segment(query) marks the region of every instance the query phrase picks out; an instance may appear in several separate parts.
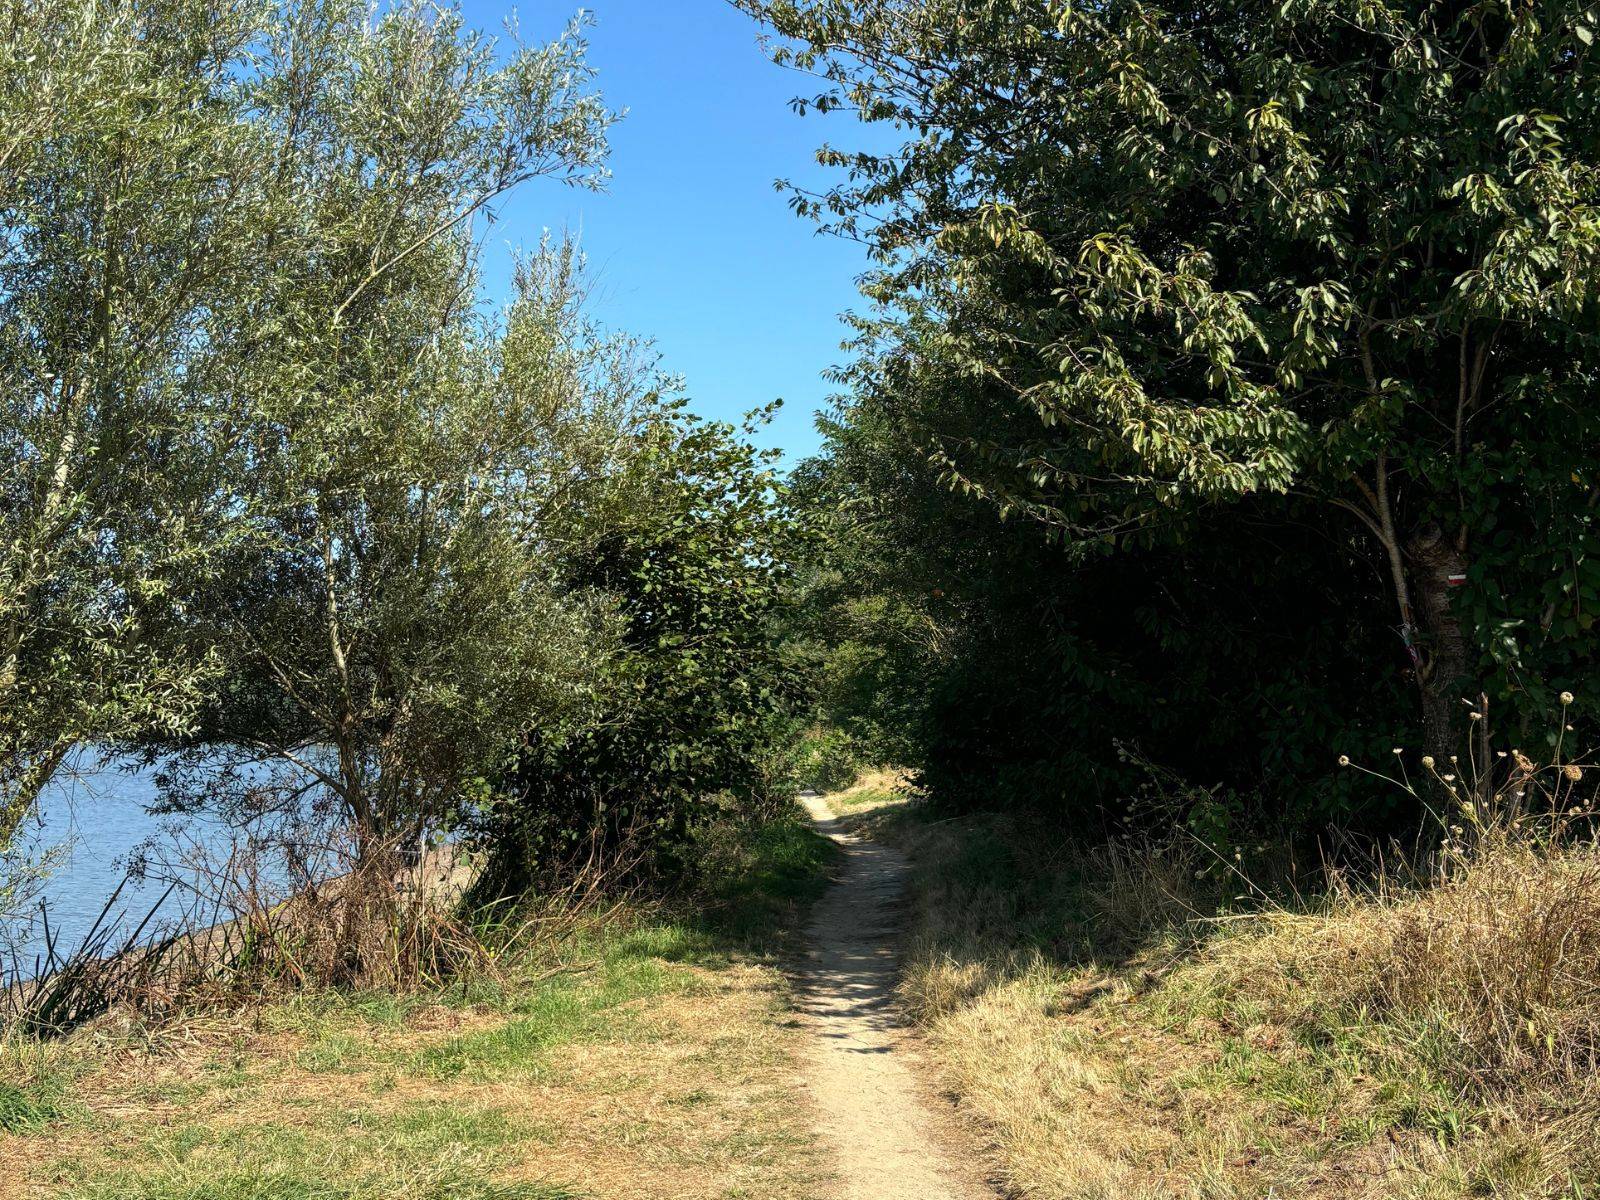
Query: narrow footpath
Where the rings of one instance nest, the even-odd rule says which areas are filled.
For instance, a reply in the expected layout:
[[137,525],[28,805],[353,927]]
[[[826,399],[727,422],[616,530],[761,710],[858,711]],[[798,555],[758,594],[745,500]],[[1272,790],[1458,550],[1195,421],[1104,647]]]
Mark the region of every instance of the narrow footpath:
[[807,934],[810,951],[800,979],[797,1001],[808,1032],[807,1069],[821,1137],[840,1182],[836,1200],[984,1200],[994,1195],[948,1117],[942,1115],[918,1074],[913,1047],[896,1003],[898,911],[909,868],[903,855],[890,847],[851,836],[823,799],[806,794],[801,798],[817,829],[844,849],[844,868],[840,879],[816,907]]

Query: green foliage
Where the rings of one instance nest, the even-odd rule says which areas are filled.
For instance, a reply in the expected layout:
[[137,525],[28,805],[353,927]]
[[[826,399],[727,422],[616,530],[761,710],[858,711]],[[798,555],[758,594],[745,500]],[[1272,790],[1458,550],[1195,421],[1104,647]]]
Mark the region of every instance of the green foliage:
[[795,493],[820,513],[821,534],[801,561],[801,607],[792,626],[814,674],[823,713],[876,759],[911,765],[944,803],[1041,808],[1090,828],[1131,815],[1126,803],[1148,778],[1136,759],[1154,760],[1203,786],[1248,797],[1244,824],[1313,826],[1331,820],[1388,821],[1393,798],[1334,768],[1337,753],[1385,755],[1407,713],[1402,680],[1394,676],[1372,680],[1372,663],[1384,661],[1386,632],[1351,622],[1355,602],[1382,608],[1381,584],[1355,555],[1326,557],[1327,535],[1305,517],[1289,525],[1266,521],[1258,505],[1245,506],[1252,520],[1233,528],[1200,531],[1181,545],[1131,549],[1112,557],[1076,563],[1026,522],[1004,521],[988,506],[942,487],[935,468],[902,437],[901,411],[913,404],[953,425],[983,411],[962,390],[940,390],[910,371],[883,378],[830,421],[827,455],[802,466]]
[[[220,396],[228,420],[216,432],[228,470],[216,480],[213,509],[228,514],[229,550],[193,601],[184,632],[223,658],[228,684],[207,714],[188,770],[168,775],[169,803],[258,812],[269,789],[281,808],[304,796],[352,832],[358,857],[458,820],[472,782],[495,771],[531,725],[582,703],[592,655],[606,640],[595,600],[557,595],[544,539],[568,478],[584,471],[593,427],[633,380],[617,368],[625,348],[594,340],[576,314],[577,263],[571,249],[547,247],[519,273],[519,293],[499,329],[461,300],[478,286],[468,217],[507,190],[540,175],[588,185],[600,181],[607,113],[591,93],[580,30],[503,58],[453,13],[405,3],[375,16],[348,4],[301,12],[268,43],[254,88],[259,123],[282,141],[281,187],[303,203],[282,206],[272,238],[289,251],[272,277],[267,312],[244,331],[254,344],[249,373]],[[426,120],[394,122],[395,110],[424,113]]]
[[498,860],[485,885],[511,895],[541,868],[565,861],[596,835],[606,845],[659,846],[657,867],[671,868],[670,846],[683,844],[692,825],[727,799],[758,810],[783,797],[786,785],[776,747],[787,731],[790,686],[775,637],[774,612],[782,599],[793,529],[771,461],[728,424],[700,422],[676,400],[640,410],[637,454],[575,512],[561,565],[565,586],[610,596],[620,623],[619,642],[594,684],[606,719],[549,723],[533,731],[481,823]]
[[[768,635],[783,581],[790,524],[771,463],[731,427],[695,421],[643,343],[602,331],[583,312],[584,266],[575,246],[548,241],[518,261],[514,295],[502,313],[481,302],[478,252],[499,200],[534,179],[603,187],[611,113],[596,92],[582,13],[545,45],[480,35],[455,8],[414,0],[229,6],[28,0],[0,13],[0,581],[0,851],[68,756],[139,749],[158,762],[165,809],[219,813],[248,830],[243,858],[269,841],[303,874],[368,865],[383,879],[394,855],[472,818],[519,875],[591,833],[676,845],[711,804],[768,804],[783,788],[774,746],[786,727],[786,674]],[[255,860],[218,879],[219,902],[256,887]]]
[[[597,183],[608,116],[592,95],[577,29],[547,47],[499,58],[454,15],[401,6],[371,23],[355,8],[302,17],[272,41],[257,91],[266,128],[293,132],[285,186],[310,204],[281,214],[280,242],[297,248],[272,283],[271,319],[252,327],[251,371],[225,395],[227,472],[216,481],[213,508],[229,515],[230,543],[184,618],[185,635],[220,655],[227,675],[182,767],[167,769],[167,801],[175,808],[217,807],[241,816],[306,800],[354,832],[358,854],[456,824],[476,806],[507,815],[512,801],[495,793],[513,760],[534,764],[554,746],[569,757],[552,772],[585,772],[609,806],[607,821],[656,836],[712,792],[761,787],[752,749],[773,719],[776,677],[764,664],[761,627],[779,575],[771,469],[727,428],[689,419],[637,342],[600,333],[582,314],[582,263],[572,247],[548,244],[518,264],[516,298],[499,321],[461,303],[478,285],[469,216],[504,191],[536,175]],[[546,781],[515,818],[557,836],[588,828],[590,794]],[[398,104],[431,120],[396,126],[388,117]]]
[[[581,418],[561,409],[575,364],[569,296],[527,296],[510,320],[549,328],[497,339],[464,299],[476,286],[471,224],[496,197],[536,176],[600,185],[610,116],[594,93],[580,23],[545,46],[499,45],[466,28],[459,13],[420,3],[281,6],[89,5],[53,1],[9,10],[0,100],[1,209],[7,234],[0,249],[0,371],[5,379],[0,485],[0,844],[6,842],[44,784],[78,746],[198,737],[315,776],[364,836],[387,836],[435,810],[515,741],[520,712],[569,700],[582,665],[572,648],[593,641],[591,603],[556,604],[530,530],[539,503],[518,480],[560,485],[563,428]],[[309,747],[332,748],[335,763],[313,762]]]
[[[1266,766],[1270,810],[1288,789],[1289,771],[1320,767],[1385,723],[1420,725],[1422,746],[1441,758],[1461,748],[1466,696],[1489,693],[1492,720],[1541,729],[1550,694],[1593,676],[1585,564],[1594,553],[1596,274],[1600,261],[1600,124],[1592,16],[1580,2],[1451,10],[1401,2],[1075,6],[1045,0],[745,0],[778,35],[777,58],[823,78],[823,91],[799,107],[849,108],[902,133],[895,153],[820,152],[843,180],[822,194],[794,193],[795,207],[833,231],[863,240],[876,257],[845,405],[819,472],[840,513],[837,615],[865,614],[902,649],[896,662],[847,626],[834,657],[848,677],[880,670],[905,681],[884,699],[943,723],[920,737],[919,760],[1022,769],[1014,790],[1055,796],[1119,786],[1109,743],[1117,728],[1208,783]],[[985,512],[1033,527],[1061,550],[1034,549]],[[1395,708],[1397,681],[1412,689],[1411,716]],[[863,554],[884,586],[858,586]],[[946,678],[961,694],[928,696]]]
[[[588,339],[573,310],[576,265],[569,250],[549,249],[523,273],[523,289],[496,337],[463,326],[436,336],[433,355],[402,358],[393,346],[368,364],[383,380],[377,401],[365,389],[318,406],[304,441],[278,442],[276,410],[259,412],[255,430],[266,444],[249,452],[266,469],[241,471],[232,505],[247,515],[237,551],[218,590],[201,609],[203,635],[221,648],[232,670],[185,771],[168,774],[168,799],[186,807],[256,805],[264,784],[262,759],[278,761],[277,784],[287,795],[319,789],[362,839],[414,842],[420,831],[457,824],[479,781],[499,770],[530,728],[589,708],[592,675],[611,636],[605,597],[560,588],[548,548],[552,522],[572,477],[586,473],[595,440],[611,429],[610,407],[627,404],[633,379],[615,371],[622,347]],[[596,372],[615,373],[615,382],[596,388]]]
[[184,4],[104,5],[65,1],[9,5],[0,25],[0,327],[0,844],[4,846],[42,787],[79,744],[188,725],[212,664],[163,641],[149,619],[212,544],[202,485],[212,456],[200,432],[205,396],[240,363],[240,349],[222,331],[260,296],[253,276],[254,230],[271,206],[265,191],[270,148],[246,118],[247,98],[234,71],[264,14],[252,5],[211,13]]
[[807,732],[794,751],[794,779],[800,788],[824,793],[841,790],[853,783],[865,765],[859,748],[848,735],[837,729],[820,727]]

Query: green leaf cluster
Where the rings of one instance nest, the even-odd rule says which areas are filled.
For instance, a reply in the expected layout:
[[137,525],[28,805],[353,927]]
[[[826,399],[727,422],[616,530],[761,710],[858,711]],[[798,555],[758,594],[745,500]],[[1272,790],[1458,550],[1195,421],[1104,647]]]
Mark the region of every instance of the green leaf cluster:
[[[1586,634],[1600,432],[1594,398],[1600,354],[1600,69],[1591,46],[1596,13],[1582,0],[1442,6],[1398,0],[1294,0],[1149,5],[1135,0],[745,0],[774,35],[775,57],[822,80],[802,110],[851,110],[897,134],[894,152],[821,151],[838,182],[822,191],[793,191],[795,207],[827,230],[864,241],[876,260],[826,464],[850,518],[836,541],[872,540],[892,587],[876,604],[911,607],[897,621],[925,679],[928,648],[976,637],[993,663],[1026,667],[1038,729],[1019,734],[1017,708],[983,688],[982,654],[953,674],[963,692],[917,706],[974,735],[976,761],[1069,764],[1117,775],[1104,704],[1135,680],[1148,689],[1128,728],[1186,764],[1245,755],[1247,771],[1200,766],[1203,780],[1245,777],[1290,743],[1299,748],[1271,771],[1329,766],[1386,721],[1440,760],[1465,751],[1467,697],[1511,740],[1541,735],[1562,688],[1593,703],[1594,640]],[[1188,704],[1217,713],[1167,737],[1144,732],[1151,713]],[[959,613],[928,604],[928,579],[961,562]],[[978,511],[1032,526],[1060,552],[1029,549]],[[909,490],[927,521],[908,533],[901,517]],[[1101,681],[1070,703],[1060,689],[1087,676]],[[1412,698],[1395,710],[1395,682]]]

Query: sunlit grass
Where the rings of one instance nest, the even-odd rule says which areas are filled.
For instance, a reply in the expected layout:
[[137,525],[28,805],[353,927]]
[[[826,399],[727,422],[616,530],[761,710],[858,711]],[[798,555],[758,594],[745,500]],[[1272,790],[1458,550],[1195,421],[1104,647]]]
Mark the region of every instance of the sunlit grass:
[[15,1083],[0,1081],[0,1132],[32,1132],[61,1118],[63,1112],[57,1088],[37,1082]]
[[977,819],[936,824],[900,821],[898,829],[916,864],[916,933],[903,993],[925,1026],[945,1079],[992,1128],[1011,1182],[1038,1200],[1241,1200],[1269,1195],[1321,1198],[1587,1197],[1600,1181],[1600,1094],[1588,1064],[1600,1023],[1595,950],[1600,938],[1600,869],[1591,846],[1556,852],[1506,846],[1487,849],[1469,869],[1432,887],[1380,887],[1210,917],[1191,870],[1155,854],[1079,850],[1004,820]]
[[637,1196],[805,1198],[817,1173],[793,1070],[783,976],[773,964],[802,905],[825,888],[832,850],[795,819],[784,819],[727,848],[727,870],[697,906],[622,914],[603,926],[587,926],[498,982],[483,980],[419,995],[304,993],[250,1012],[204,1014],[160,1028],[102,1023],[58,1042],[13,1042],[0,1049],[0,1193],[74,1200],[551,1200],[609,1194],[623,1178]]
[[828,804],[836,814],[852,815],[878,809],[886,809],[905,804],[912,798],[912,790],[904,772],[890,768],[879,768],[860,772],[852,786],[827,795]]

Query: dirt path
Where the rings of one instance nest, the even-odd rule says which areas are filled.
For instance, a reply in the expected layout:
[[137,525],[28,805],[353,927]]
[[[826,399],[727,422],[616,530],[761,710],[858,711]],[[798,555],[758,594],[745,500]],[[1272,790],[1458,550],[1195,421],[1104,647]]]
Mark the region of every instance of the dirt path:
[[914,1053],[895,1005],[897,906],[905,887],[907,863],[893,848],[852,837],[820,797],[801,797],[817,829],[844,848],[843,876],[816,908],[807,934],[811,951],[800,982],[798,1000],[811,1036],[807,1067],[822,1136],[841,1182],[838,1200],[980,1200],[994,1195],[937,1112],[913,1066]]

